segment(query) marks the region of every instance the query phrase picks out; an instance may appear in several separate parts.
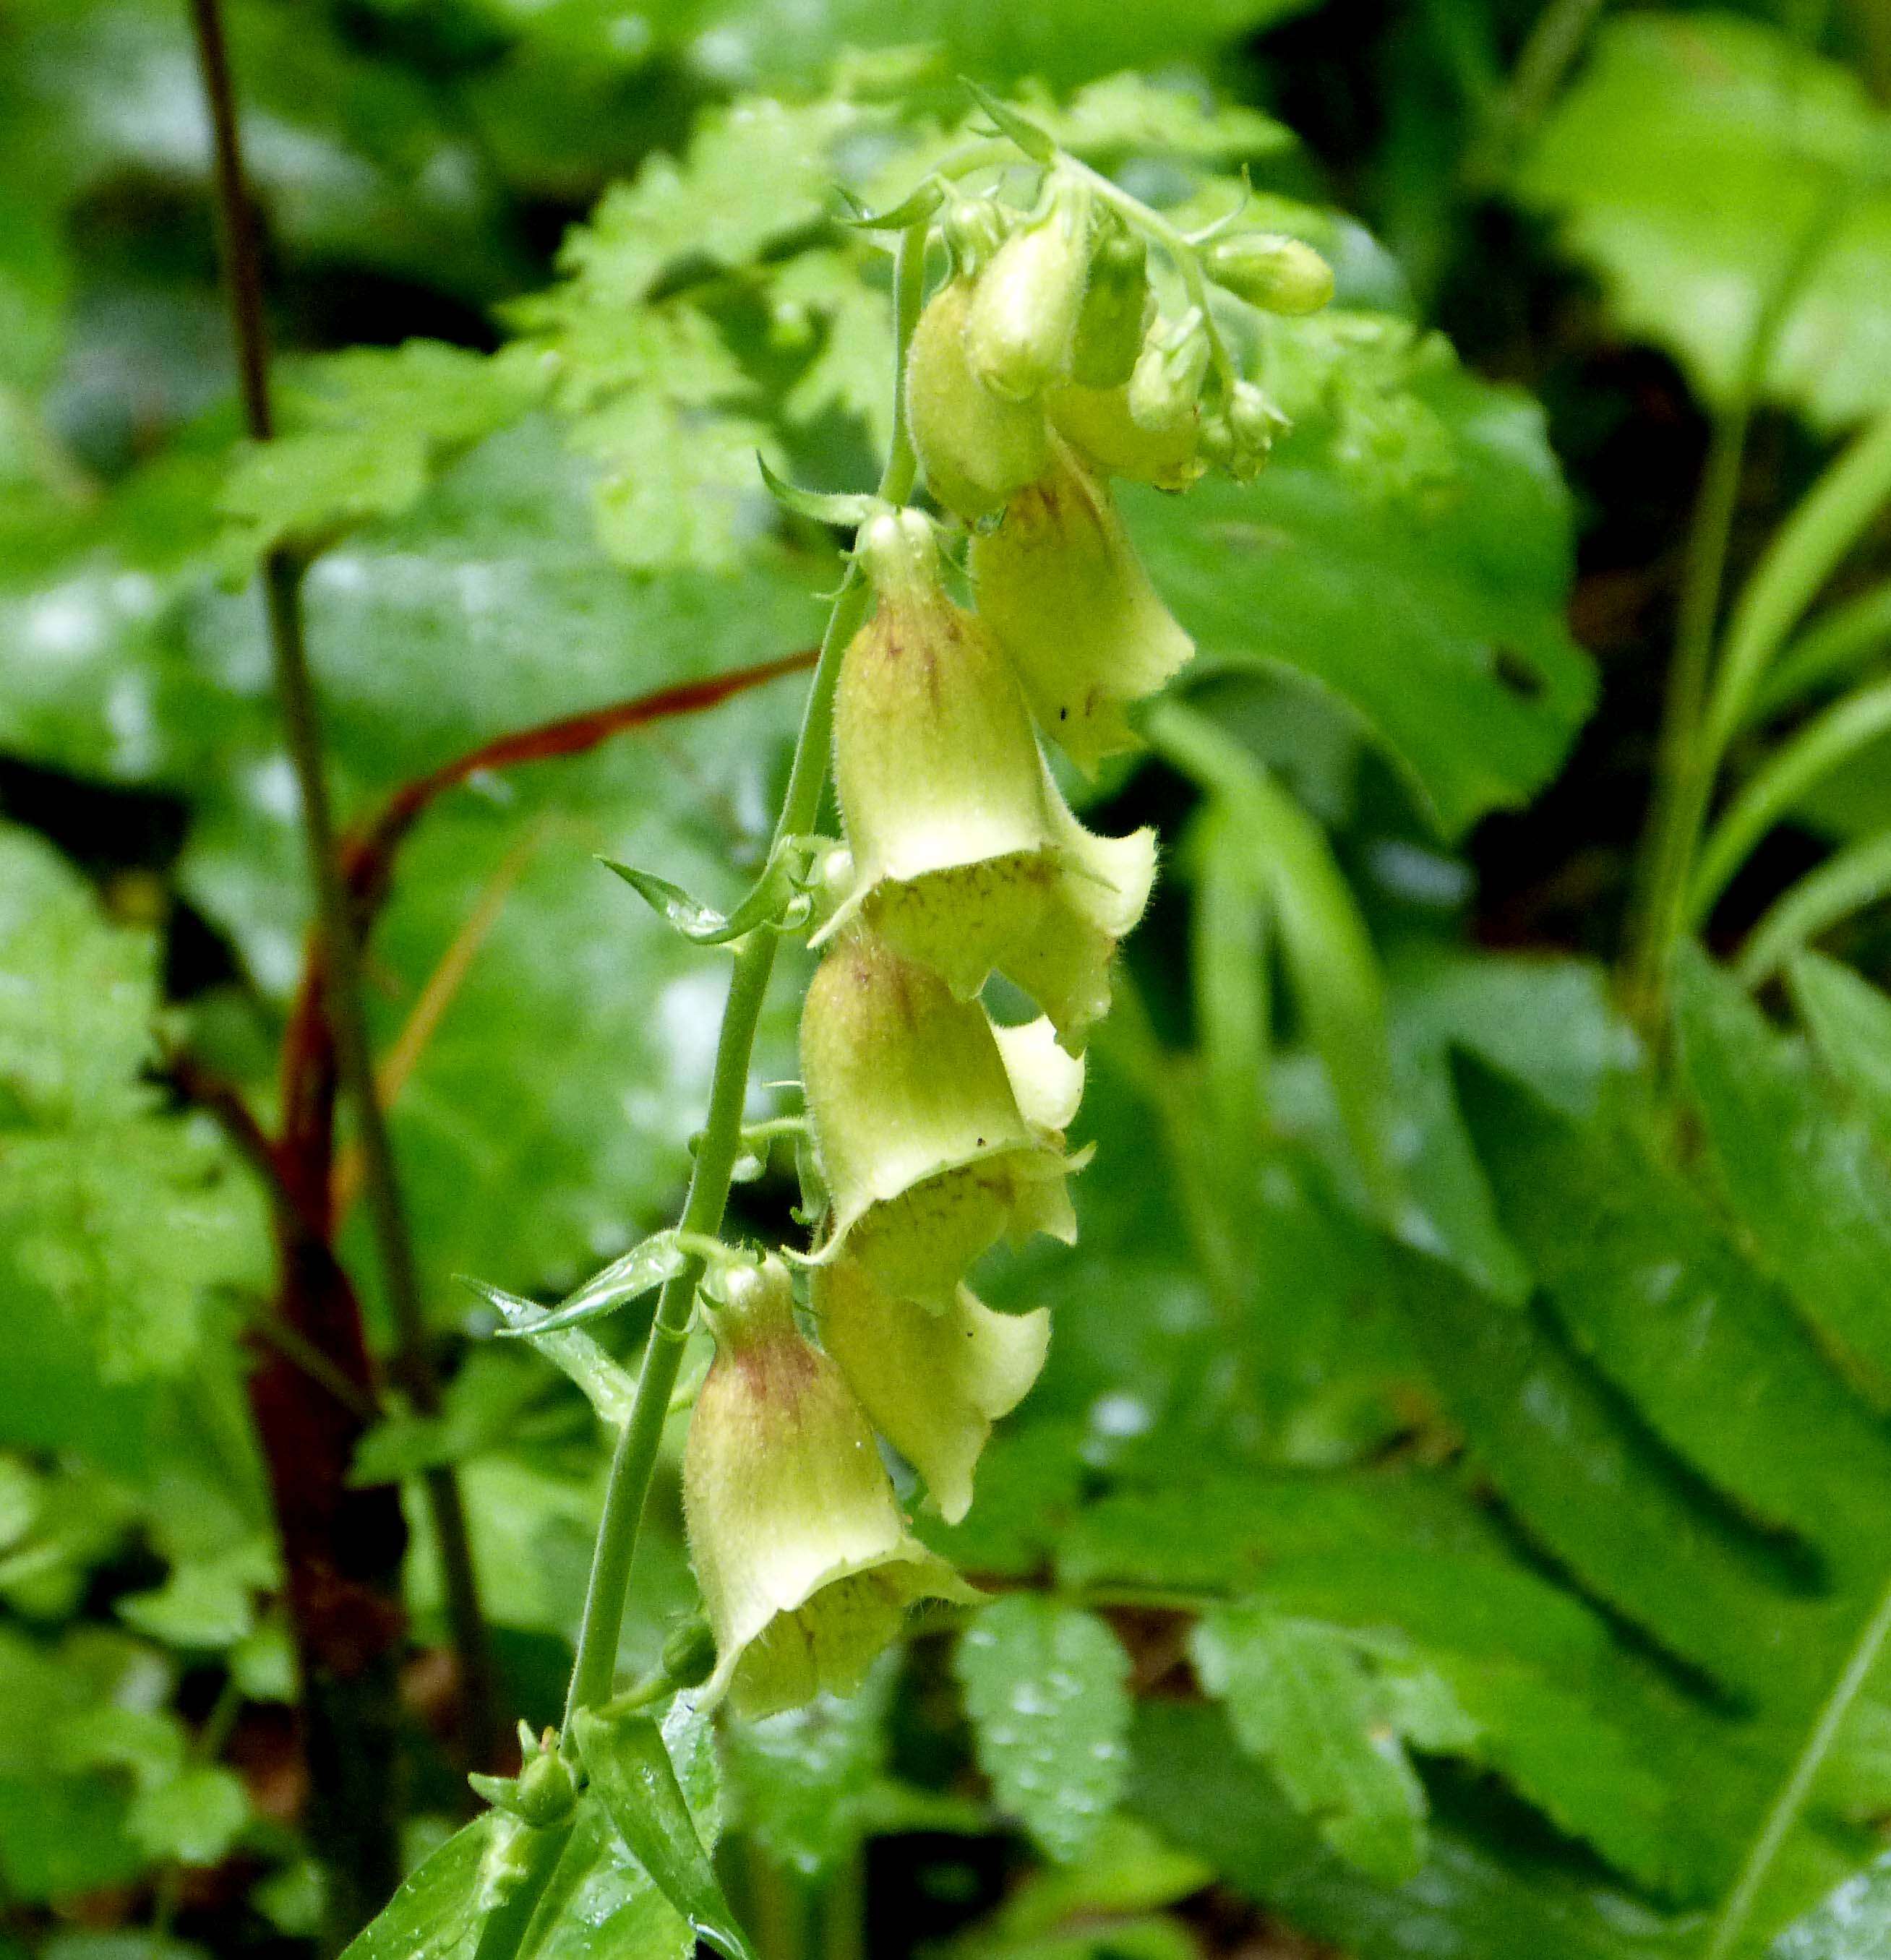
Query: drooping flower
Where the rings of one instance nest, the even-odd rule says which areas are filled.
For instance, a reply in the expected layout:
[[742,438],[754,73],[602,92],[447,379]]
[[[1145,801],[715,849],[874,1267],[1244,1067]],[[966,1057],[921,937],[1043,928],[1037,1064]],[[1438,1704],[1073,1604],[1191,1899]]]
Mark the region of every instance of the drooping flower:
[[1132,545],[1107,486],[1059,441],[1051,472],[1013,496],[998,527],[972,539],[969,564],[981,616],[1015,667],[1037,721],[1087,773],[1106,755],[1135,746],[1123,707],[1158,689],[1193,655],[1193,643],[1158,597]]
[[1114,949],[1144,910],[1155,870],[1153,832],[1115,840],[1095,837],[1076,821],[1045,768],[1017,676],[977,616],[956,606],[942,587],[931,524],[919,513],[880,517],[864,528],[859,552],[877,591],[875,610],[845,654],[836,704],[836,784],[851,854],[852,887],[815,938],[820,944],[861,918],[903,953],[932,968],[961,999],[971,999],[996,969],[1030,991],[1074,1051],[1107,1007]]
[[1082,1064],[1059,1048],[1047,1020],[1021,1029],[995,1029],[981,1005],[957,998],[933,970],[904,957],[871,932],[853,931],[833,944],[812,981],[804,1005],[800,1051],[808,1117],[832,1209],[827,1237],[813,1258],[824,1264],[849,1253],[891,1293],[941,1309],[950,1304],[964,1271],[1002,1236],[1018,1242],[1039,1231],[1071,1243],[1076,1226],[1065,1185],[1076,1162],[1065,1154],[1062,1135],[1081,1096]]
[[691,1553],[718,1656],[703,1696],[712,1704],[726,1694],[738,1713],[757,1717],[801,1704],[821,1692],[851,1693],[919,1599],[973,1602],[980,1596],[909,1533],[866,1418],[835,1362],[804,1339],[794,1324],[789,1274],[775,1258],[759,1268],[731,1275],[726,1304],[712,1315],[717,1350],[692,1414],[683,1463],[683,1496]]
[[843,1258],[815,1271],[812,1302],[823,1344],[839,1367],[873,1424],[925,1479],[931,1504],[949,1523],[962,1519],[971,1503],[974,1468],[995,1421],[1012,1411],[1027,1393],[1043,1365],[1050,1335],[1047,1309],[1017,1316],[993,1312],[961,1284],[949,1305],[938,1309],[889,1293],[857,1259]]

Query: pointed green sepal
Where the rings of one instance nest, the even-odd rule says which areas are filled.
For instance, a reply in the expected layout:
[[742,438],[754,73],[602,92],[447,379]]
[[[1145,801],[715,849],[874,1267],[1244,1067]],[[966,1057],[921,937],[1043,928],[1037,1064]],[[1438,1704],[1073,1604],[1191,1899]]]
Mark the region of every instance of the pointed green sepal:
[[878,213],[868,213],[858,199],[843,191],[858,215],[839,221],[852,228],[865,231],[904,231],[930,217],[939,209],[946,196],[946,190],[937,178],[926,178],[899,204]]
[[571,1732],[592,1789],[613,1826],[632,1855],[700,1939],[729,1960],[757,1960],[723,1892],[690,1813],[660,1726],[648,1714],[606,1707],[578,1712]]
[[548,1317],[546,1309],[479,1280],[461,1274],[459,1281],[497,1311],[506,1325],[501,1331],[526,1339],[578,1386],[602,1420],[619,1427],[628,1419],[635,1398],[635,1380],[589,1335],[575,1329],[546,1332],[540,1324]]
[[499,1338],[534,1338],[569,1329],[600,1316],[659,1287],[685,1268],[692,1253],[679,1242],[680,1234],[672,1229],[651,1236],[606,1267],[553,1309],[529,1325],[510,1325],[498,1331]]
[[764,927],[794,930],[807,923],[813,907],[805,886],[808,867],[824,840],[792,836],[779,841],[756,881],[734,908],[724,914],[693,899],[677,886],[654,874],[604,857],[598,861],[629,884],[671,928],[695,945],[714,946],[731,943]]
[[[530,1739],[518,1776],[508,1778],[473,1772],[467,1778],[469,1783],[491,1806],[543,1830],[568,1818],[578,1801],[578,1789],[569,1766],[557,1748],[555,1734],[547,1729],[545,1739]],[[521,1732],[529,1734],[522,1723]]]
[[1033,161],[1048,165],[1055,161],[1058,150],[1053,137],[1041,126],[995,97],[976,82],[962,77],[963,82],[981,110],[991,119],[998,132],[1008,138]]
[[869,494],[834,494],[812,492],[789,483],[778,476],[759,451],[756,459],[766,489],[783,508],[813,521],[853,529],[890,508],[884,500]]

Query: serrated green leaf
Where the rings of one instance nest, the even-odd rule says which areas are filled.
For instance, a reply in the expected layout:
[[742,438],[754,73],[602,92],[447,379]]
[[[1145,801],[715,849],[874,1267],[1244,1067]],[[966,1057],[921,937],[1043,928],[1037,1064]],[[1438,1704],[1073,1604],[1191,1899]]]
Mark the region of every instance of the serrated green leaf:
[[1447,434],[1450,475],[1427,493],[1389,496],[1334,466],[1321,426],[1304,423],[1251,485],[1205,480],[1184,501],[1144,492],[1125,495],[1126,514],[1157,587],[1199,644],[1194,676],[1281,663],[1307,673],[1357,710],[1370,734],[1407,773],[1443,835],[1455,838],[1485,811],[1520,803],[1552,776],[1593,701],[1593,672],[1562,619],[1570,574],[1568,504],[1533,404],[1448,373],[1423,388]]
[[1488,1527],[1444,1479],[1426,1475],[1224,1470],[1202,1476],[1185,1490],[1164,1480],[1117,1491],[1087,1507],[1059,1533],[1055,1545],[1059,1575],[1066,1585],[1078,1588],[1125,1585],[1232,1598],[1249,1592],[1273,1561],[1301,1554],[1331,1554],[1338,1547],[1411,1546],[1431,1552],[1473,1552],[1489,1545]]
[[1039,91],[1028,87],[1018,93],[1033,116],[1063,148],[1093,161],[1125,154],[1146,154],[1231,165],[1291,147],[1294,138],[1283,125],[1249,107],[1210,100],[1193,88],[1170,84],[1159,77],[1127,72],[1106,76],[1076,91],[1066,104],[1059,104]]
[[1086,1612],[1030,1595],[1015,1593],[984,1609],[967,1628],[956,1650],[955,1664],[972,1720],[979,1758],[1004,1809],[1022,1820],[1049,1856],[1065,1860],[1081,1855],[1118,1799],[1128,1768],[1125,1742],[1130,1711],[1126,1689],[1129,1659],[1105,1624]]
[[7,1171],[0,1188],[0,1273],[20,1320],[48,1319],[94,1345],[107,1379],[177,1372],[201,1353],[215,1294],[230,1287],[260,1288],[269,1271],[260,1198],[205,1120],[167,1113],[144,1072],[154,1049],[158,950],[150,936],[108,924],[88,891],[49,848],[21,830],[0,832],[0,1141]]
[[1517,174],[1517,195],[1558,218],[1571,249],[1601,271],[1622,323],[1679,355],[1704,396],[1724,402],[1744,361],[1753,323],[1795,256],[1819,228],[1837,220],[1781,324],[1764,380],[1765,392],[1829,427],[1854,421],[1886,400],[1884,366],[1872,351],[1891,323],[1891,204],[1882,170],[1891,128],[1853,73],[1809,50],[1781,27],[1712,13],[1638,14],[1603,23],[1585,72],[1549,120]]
[[624,309],[645,296],[667,267],[699,257],[725,266],[742,265],[770,239],[798,230],[823,213],[834,173],[829,152],[836,139],[863,119],[856,106],[831,97],[801,105],[752,96],[731,108],[713,110],[700,119],[682,160],[659,155],[647,163],[634,182],[610,192],[587,226],[568,237],[561,261],[573,282],[560,307],[594,304]]
[[396,349],[348,348],[298,372],[296,387],[285,391],[284,430],[271,442],[249,444],[237,453],[220,501],[237,530],[230,548],[232,561],[252,562],[279,545],[307,550],[326,545],[349,528],[371,519],[400,515],[414,505],[441,465],[532,408],[543,386],[530,361],[483,356],[437,342],[412,339]]
[[1698,1492],[1681,1468],[1643,1431],[1624,1423],[1613,1398],[1533,1312],[1520,1312],[1491,1300],[1441,1263],[1400,1253],[1394,1270],[1423,1354],[1479,1460],[1508,1503],[1528,1520],[1534,1533],[1600,1596],[1660,1637],[1663,1646],[1717,1678],[1745,1687],[1784,1663],[1804,1678],[1817,1665],[1807,1647],[1808,1612],[1768,1587],[1768,1559],[1757,1534],[1749,1541],[1698,1503]]
[[[1891,1405],[1891,1306],[1883,1281],[1891,1257],[1891,1170],[1864,1121],[1842,1106],[1783,1037],[1773,1032],[1738,982],[1691,947],[1677,963],[1673,1006],[1688,1087],[1702,1118],[1727,1201],[1765,1262],[1808,1321],[1882,1406]],[[1870,1480],[1854,1487],[1858,1502],[1869,1501]]]
[[1479,1834],[1470,1821],[1438,1821],[1427,1865],[1410,1882],[1395,1888],[1374,1883],[1326,1847],[1262,1767],[1239,1751],[1220,1712],[1157,1700],[1140,1707],[1133,1737],[1135,1768],[1129,1806],[1179,1847],[1202,1857],[1240,1891],[1270,1907],[1294,1928],[1366,1960],[1406,1960],[1416,1950],[1442,1960],[1488,1960],[1495,1954],[1539,1953],[1562,1960],[1656,1960],[1692,1952],[1698,1943],[1697,1920],[1668,1921],[1631,1896],[1597,1885],[1592,1870],[1542,1852],[1533,1853]]
[[788,262],[772,282],[771,296],[777,320],[820,322],[820,344],[783,399],[783,413],[791,423],[807,425],[830,412],[857,418],[876,452],[883,452],[893,434],[891,303],[886,291],[866,282],[859,259],[840,252],[804,252]]
[[1371,1876],[1394,1885],[1413,1876],[1424,1861],[1426,1805],[1423,1788],[1401,1747],[1393,1700],[1375,1677],[1369,1654],[1343,1630],[1251,1605],[1218,1608],[1203,1617],[1191,1638],[1191,1650],[1206,1690],[1227,1704],[1231,1726],[1243,1749],[1268,1763],[1292,1802],[1342,1857]]
[[718,571],[734,569],[744,543],[757,540],[766,527],[754,460],[773,440],[766,424],[756,418],[683,406],[639,393],[588,413],[571,425],[572,447],[599,466],[594,501],[600,536],[607,550],[627,565],[647,570],[683,565]]
[[[1891,1442],[1801,1331],[1781,1293],[1741,1258],[1699,1199],[1612,1125],[1580,1129],[1552,1116],[1503,1077],[1460,1073],[1460,1099],[1503,1217],[1577,1342],[1634,1401],[1647,1424],[1756,1519],[1825,1548],[1842,1584],[1867,1581],[1882,1567],[1876,1522],[1891,1500]],[[1710,1004],[1696,998],[1682,1009],[1689,1042],[1712,1037],[1701,1021]],[[1757,1124],[1744,1140],[1756,1151],[1772,1145]],[[1743,1054],[1737,1065],[1750,1070],[1757,1058]]]

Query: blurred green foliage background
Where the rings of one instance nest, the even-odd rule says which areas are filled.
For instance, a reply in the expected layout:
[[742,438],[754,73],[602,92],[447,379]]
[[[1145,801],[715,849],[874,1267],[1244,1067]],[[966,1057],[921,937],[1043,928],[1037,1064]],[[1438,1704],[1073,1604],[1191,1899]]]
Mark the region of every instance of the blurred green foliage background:
[[[1742,8],[1585,5],[1582,0],[225,0],[264,253],[281,441],[245,442],[233,395],[208,133],[183,0],[0,0],[0,1952],[51,1960],[305,1954],[339,1923],[295,1669],[259,1377],[343,1412],[322,1529],[338,1582],[386,1608],[381,1706],[392,1775],[364,1819],[409,1866],[468,1809],[456,1677],[420,1479],[450,1465],[464,1490],[501,1704],[536,1725],[556,1720],[609,1441],[581,1391],[457,1284],[550,1299],[671,1219],[700,1118],[726,966],[659,925],[594,861],[647,866],[715,904],[743,889],[766,851],[801,685],[768,681],[699,712],[583,727],[570,719],[793,654],[812,644],[838,557],[825,529],[769,501],[756,454],[797,482],[871,482],[890,426],[888,273],[838,195],[902,196],[969,117],[961,76],[1011,95],[1142,197],[1205,222],[1240,196],[1319,247],[1338,281],[1335,310],[1302,323],[1249,318],[1245,352],[1294,418],[1253,485],[1123,499],[1139,549],[1201,651],[1178,691],[1221,739],[1211,756],[1167,745],[1113,768],[1087,816],[1160,826],[1166,874],[1096,1045],[1076,1250],[1035,1252],[993,1278],[995,1303],[1049,1304],[1047,1373],[941,1545],[1004,1595],[957,1640],[924,1628],[855,1702],[692,1734],[686,1785],[766,1956],[1640,1955],[1887,1950],[1891,1880],[1867,1873],[1891,1812],[1891,1680],[1873,1677],[1891,1495],[1886,533],[1869,450],[1845,500],[1801,504],[1822,469],[1891,409],[1891,27],[1874,0]],[[392,1348],[351,1136],[308,1033],[309,917],[297,799],[272,686],[256,571],[272,552],[307,565],[302,581],[329,774],[355,836],[406,786],[516,731],[553,727],[517,765],[486,761],[429,798],[385,870],[368,952],[369,1005],[437,1357],[444,1408],[349,1376],[348,1332],[316,1315],[298,1244]],[[1623,953],[1697,497],[1724,470],[1727,563],[1791,589],[1724,786],[1765,784],[1752,834],[1695,912],[1671,1024],[1637,1026],[1609,970]],[[692,1944],[650,1878],[601,1844],[566,1929],[533,1950],[681,1960]],[[622,1665],[650,1666],[691,1599],[672,1468],[641,1556]],[[471,1954],[478,1936],[463,1852],[428,1866],[372,1959]],[[738,1192],[739,1225],[791,1236],[785,1150]],[[333,1231],[290,1229],[283,1165],[333,1192]],[[793,988],[766,1023],[759,1080],[792,1073]],[[636,1312],[607,1332],[592,1386],[608,1408]]]

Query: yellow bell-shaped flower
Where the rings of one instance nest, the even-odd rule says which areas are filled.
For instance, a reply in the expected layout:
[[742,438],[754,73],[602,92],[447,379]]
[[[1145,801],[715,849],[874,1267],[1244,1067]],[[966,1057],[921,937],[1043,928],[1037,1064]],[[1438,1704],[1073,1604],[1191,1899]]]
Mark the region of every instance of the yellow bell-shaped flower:
[[949,1523],[961,1520],[971,1503],[974,1468],[995,1421],[1010,1412],[1026,1395],[1043,1366],[1050,1335],[1046,1309],[1017,1316],[993,1312],[962,1284],[949,1305],[939,1310],[887,1293],[858,1261],[843,1257],[814,1274],[812,1303],[821,1338],[874,1424],[925,1479],[931,1504]]
[[1081,1096],[1082,1064],[1058,1047],[1049,1021],[998,1030],[977,1002],[959,1000],[933,970],[903,957],[872,933],[855,931],[834,944],[811,982],[803,1009],[800,1052],[808,1118],[832,1208],[829,1232],[815,1263],[852,1255],[892,1293],[941,1309],[950,1304],[964,1271],[1002,1236],[1019,1241],[1038,1231],[1071,1243],[1076,1231],[1065,1180],[1077,1164],[1064,1153],[1062,1134]]
[[1013,496],[998,527],[973,537],[969,562],[981,616],[1014,665],[1038,722],[1087,773],[1106,755],[1135,745],[1123,707],[1157,690],[1193,655],[1193,643],[1157,597],[1129,539],[1106,485],[1085,468],[1067,445],[1058,441],[1052,472]]
[[1073,1051],[1107,1008],[1115,945],[1141,915],[1154,875],[1154,837],[1148,830],[1113,841],[1093,836],[1078,823],[1046,770],[1017,676],[979,618],[955,605],[942,587],[931,521],[910,510],[879,517],[864,527],[858,551],[877,594],[875,610],[845,654],[834,713],[836,785],[851,852],[852,886],[815,939],[819,945],[861,918],[903,954],[934,969],[962,1000],[974,997],[995,969],[1030,991]]
[[690,1550],[718,1658],[703,1694],[710,1706],[726,1695],[738,1713],[757,1717],[801,1704],[823,1691],[844,1694],[857,1688],[914,1603],[928,1598],[970,1602],[981,1596],[909,1533],[868,1421],[836,1363],[806,1341],[794,1325],[789,1274],[778,1259],[730,1277],[727,1304],[712,1315],[717,1352],[696,1398],[684,1451],[682,1482]]

